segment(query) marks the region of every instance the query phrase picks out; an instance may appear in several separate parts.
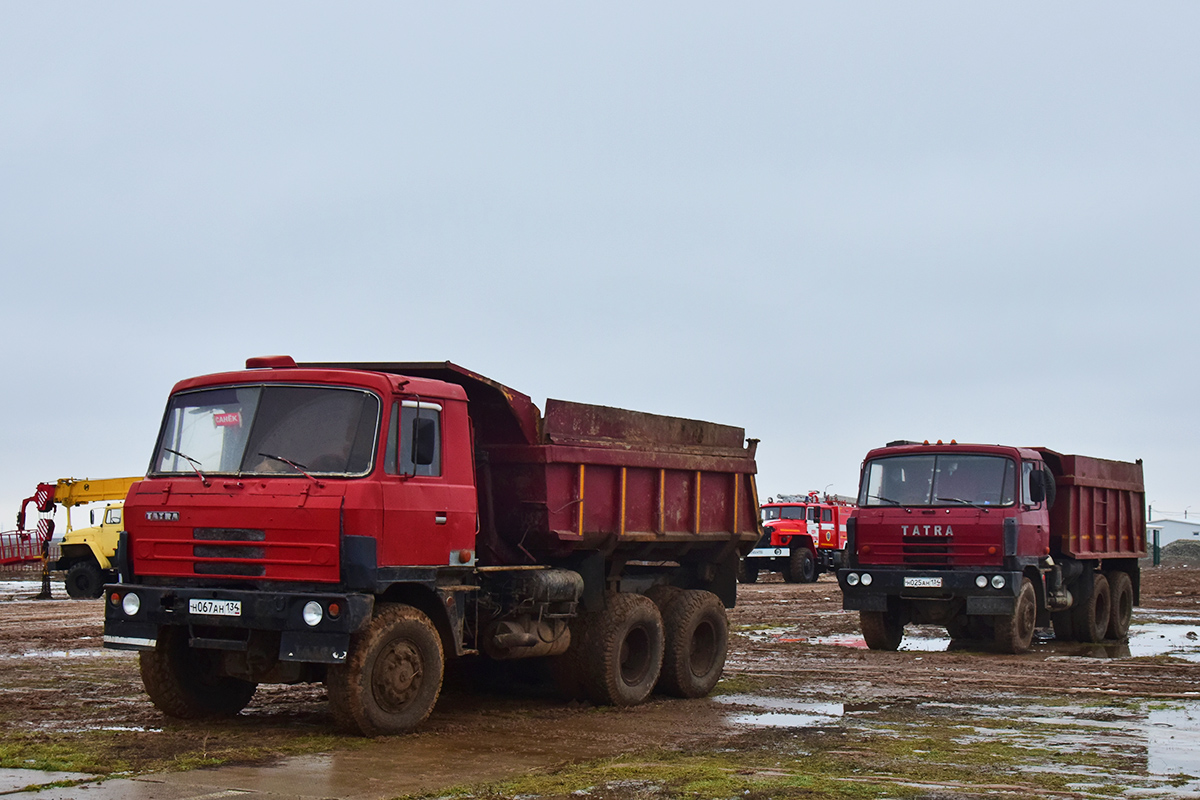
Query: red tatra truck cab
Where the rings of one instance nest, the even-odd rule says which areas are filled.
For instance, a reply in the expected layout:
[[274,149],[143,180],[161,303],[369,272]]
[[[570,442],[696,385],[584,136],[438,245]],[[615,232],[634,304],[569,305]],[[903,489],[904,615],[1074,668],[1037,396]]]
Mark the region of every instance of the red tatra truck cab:
[[602,704],[630,705],[642,702],[656,686],[666,693],[695,698],[711,691],[723,669],[728,638],[725,608],[735,604],[737,560],[759,537],[753,441],[739,428],[550,399],[543,416],[527,396],[450,363],[296,364],[289,356],[248,360],[246,370],[184,380],[172,390],[147,476],[129,490],[118,557],[120,582],[105,588],[105,646],[139,651],[144,688],[158,709],[179,719],[238,714],[261,683],[325,682],[337,726],[369,735],[407,732],[428,717],[439,695],[445,659],[555,657],[564,689]]
[[1145,555],[1145,521],[1142,464],[1060,454],[1049,449],[981,445],[896,442],[868,453],[862,467],[858,508],[850,524],[847,567],[837,572],[845,609],[859,610],[863,636],[871,649],[895,650],[901,643],[906,623],[944,625],[952,638],[992,639],[1003,652],[1022,652],[1029,649],[1035,627],[1052,625],[1057,639],[1091,642],[1125,637],[1140,590],[1139,558]]
[[803,495],[783,496],[761,505],[764,534],[759,543],[742,561],[741,581],[753,584],[761,571],[779,571],[786,581],[792,583],[814,582],[822,572],[835,570],[844,564],[844,550],[847,540],[847,522],[854,510],[854,505],[827,494],[823,500],[816,491]]

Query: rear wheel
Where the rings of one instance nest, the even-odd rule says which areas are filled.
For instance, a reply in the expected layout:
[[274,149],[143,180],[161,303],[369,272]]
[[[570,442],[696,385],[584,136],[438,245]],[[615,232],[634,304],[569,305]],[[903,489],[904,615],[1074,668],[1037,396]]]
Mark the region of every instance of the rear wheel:
[[585,638],[576,663],[582,668],[584,686],[594,703],[622,706],[637,705],[648,697],[658,680],[663,659],[664,645],[664,630],[660,612],[651,599],[643,595],[622,592],[607,594],[604,611],[590,616],[585,627]]
[[168,716],[183,719],[195,719],[234,716],[247,705],[257,689],[256,683],[220,675],[218,671],[220,652],[189,647],[187,628],[171,626],[160,629],[155,650],[140,652],[139,663],[141,677],[147,694],[158,709]]
[[894,651],[898,648],[903,638],[904,625],[896,615],[887,612],[869,611],[860,611],[860,623],[865,642],[870,649]]
[[1096,573],[1092,574],[1092,590],[1090,594],[1080,597],[1072,614],[1072,625],[1075,638],[1083,642],[1098,642],[1103,641],[1108,629],[1111,609],[1109,584],[1103,574]]
[[1109,639],[1121,640],[1126,637],[1132,620],[1133,598],[1132,581],[1127,573],[1120,571],[1114,571],[1106,573],[1110,592],[1110,615],[1106,634]]
[[338,727],[369,736],[397,734],[408,732],[427,719],[438,699],[443,679],[444,665],[441,640],[434,625],[424,613],[408,605],[390,604],[380,608],[366,628],[352,637],[350,652],[344,664],[330,666],[326,680],[330,707]]
[[1013,614],[995,617],[995,643],[1001,651],[1009,653],[1025,653],[1030,647],[1036,623],[1037,610],[1036,605],[1036,594],[1032,582],[1027,578],[1023,578],[1021,588],[1015,602]]
[[98,598],[103,592],[103,578],[101,570],[97,562],[89,561],[77,561],[69,567],[64,581],[67,594],[73,599]]
[[671,695],[691,698],[705,696],[714,688],[722,672],[728,645],[728,624],[724,606],[716,595],[708,591],[691,590],[678,593],[662,611],[665,634],[665,649],[661,673],[658,683],[659,688]]

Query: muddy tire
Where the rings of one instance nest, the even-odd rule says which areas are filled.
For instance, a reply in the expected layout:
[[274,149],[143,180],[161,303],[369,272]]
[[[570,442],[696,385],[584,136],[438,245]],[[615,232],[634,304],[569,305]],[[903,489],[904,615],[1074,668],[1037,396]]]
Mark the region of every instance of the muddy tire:
[[904,625],[897,616],[886,612],[868,611],[860,611],[860,624],[864,639],[868,647],[873,650],[883,650],[892,651],[897,650],[903,638]]
[[185,627],[168,626],[160,629],[155,650],[141,652],[139,656],[140,674],[147,694],[155,706],[165,715],[180,719],[198,719],[234,716],[246,706],[256,691],[257,683],[219,675],[217,671],[220,651],[191,648],[188,643],[188,631]]
[[738,579],[739,583],[752,584],[757,582],[759,571],[758,565],[743,559],[739,562]]
[[99,565],[93,561],[78,561],[71,565],[66,574],[64,581],[66,591],[69,597],[76,599],[99,598],[103,591],[103,576]]
[[664,653],[664,632],[662,618],[657,607],[651,599],[643,595],[622,592],[607,594],[604,611],[591,615],[586,625],[585,637],[578,655],[583,681],[590,699],[597,704],[624,706],[638,705],[647,698],[658,681]]
[[665,648],[661,672],[657,686],[664,693],[678,697],[693,698],[705,696],[715,687],[722,673],[728,646],[728,623],[724,606],[716,595],[708,591],[691,590],[678,593],[662,611],[665,640]]
[[440,637],[429,617],[414,607],[398,604],[386,604],[379,607],[367,627],[352,637],[350,651],[344,664],[329,667],[326,680],[330,708],[339,729],[369,736],[389,735],[409,732],[428,718],[438,699],[444,674],[444,656]]
[[1122,640],[1126,638],[1132,620],[1133,602],[1133,591],[1131,579],[1127,573],[1120,571],[1114,571],[1106,573],[1110,593],[1110,614],[1106,635],[1108,639],[1117,640]]
[[1055,636],[1056,641],[1075,641],[1075,637],[1073,621],[1073,608],[1068,610],[1051,613],[1051,620]]
[[792,546],[788,561],[788,567],[785,573],[785,580],[790,583],[813,583],[817,578],[816,563],[811,553],[804,547]]
[[1075,639],[1082,642],[1098,642],[1103,641],[1108,628],[1111,609],[1109,585],[1104,575],[1097,573],[1092,576],[1092,591],[1089,595],[1079,597],[1072,615],[1072,625]]
[[682,588],[663,584],[653,586],[645,592],[645,596],[651,599],[659,610],[665,621],[666,608],[685,591]]
[[1012,615],[997,616],[994,621],[995,635],[994,640],[997,647],[1001,652],[1017,654],[1027,652],[1030,647],[1036,623],[1037,612],[1036,595],[1032,582],[1027,578],[1023,578],[1021,588],[1016,599]]

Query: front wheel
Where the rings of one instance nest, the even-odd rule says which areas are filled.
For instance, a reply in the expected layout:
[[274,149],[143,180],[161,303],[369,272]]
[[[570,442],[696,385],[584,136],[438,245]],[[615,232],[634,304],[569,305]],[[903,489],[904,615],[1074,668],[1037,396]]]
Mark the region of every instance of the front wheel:
[[71,598],[78,599],[98,598],[103,592],[103,577],[99,566],[95,561],[77,561],[69,567],[64,580],[66,591]]
[[860,611],[860,623],[865,642],[870,649],[892,651],[897,650],[903,638],[904,624],[897,615],[886,612],[870,611]]
[[171,626],[160,628],[155,649],[139,653],[140,674],[147,694],[155,706],[167,716],[183,719],[196,719],[234,716],[246,706],[256,691],[257,683],[220,675],[218,671],[219,651],[190,648],[187,628]]
[[621,592],[607,595],[604,610],[590,615],[585,626],[585,639],[578,654],[584,685],[594,703],[621,706],[637,705],[648,697],[658,680],[663,660],[664,646],[664,629],[661,615],[653,600],[643,595]]
[[728,624],[724,606],[714,593],[698,590],[680,592],[662,610],[666,642],[664,657],[658,685],[665,693],[680,697],[692,698],[706,696],[714,688],[722,673],[728,646]]
[[748,560],[744,559],[740,562],[738,574],[738,579],[739,583],[752,584],[758,580],[759,569],[758,565]]
[[331,711],[339,728],[369,736],[407,733],[428,718],[439,697],[444,671],[444,658],[440,636],[428,616],[414,607],[391,603],[380,608],[366,628],[352,637],[350,652],[344,664],[332,666],[328,669],[326,683]]
[[996,617],[994,625],[995,629],[995,642],[998,649],[1008,653],[1023,653],[1029,650],[1036,624],[1037,610],[1036,605],[1036,593],[1030,579],[1022,578],[1022,585],[1016,600],[1012,614]]

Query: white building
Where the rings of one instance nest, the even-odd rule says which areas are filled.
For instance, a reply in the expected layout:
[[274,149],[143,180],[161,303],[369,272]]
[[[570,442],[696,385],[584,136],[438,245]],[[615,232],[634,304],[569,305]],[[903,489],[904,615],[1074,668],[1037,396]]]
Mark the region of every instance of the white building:
[[1147,524],[1147,548],[1153,548],[1153,529],[1159,529],[1159,544],[1161,548],[1172,542],[1181,539],[1191,540],[1200,542],[1200,520],[1191,520],[1165,519],[1150,520]]

